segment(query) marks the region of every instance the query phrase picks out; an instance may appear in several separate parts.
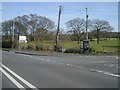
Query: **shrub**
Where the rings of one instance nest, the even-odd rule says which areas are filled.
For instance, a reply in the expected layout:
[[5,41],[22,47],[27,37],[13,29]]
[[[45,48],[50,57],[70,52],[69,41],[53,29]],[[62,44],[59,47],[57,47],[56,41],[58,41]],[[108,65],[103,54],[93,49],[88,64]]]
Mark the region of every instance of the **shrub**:
[[39,44],[35,46],[36,48],[36,50],[43,50],[43,48],[44,50],[43,45],[40,44],[39,46]]
[[90,53],[95,53],[95,49],[91,48],[89,50]]
[[65,50],[64,54],[65,53],[81,53],[80,49],[69,49]]
[[54,50],[58,52],[62,52],[62,46],[58,45],[57,47],[55,44],[54,49]]
[[90,39],[90,41],[96,41],[94,39]]
[[14,44],[14,48],[18,48],[19,46],[19,45],[18,41],[15,41]]
[[51,48],[48,46],[44,46],[44,50],[49,50]]
[[12,41],[2,41],[2,48],[12,48]]
[[35,46],[31,44],[30,43],[27,47],[28,50],[34,50],[35,48]]
[[104,41],[108,39],[106,38],[100,38],[100,41]]

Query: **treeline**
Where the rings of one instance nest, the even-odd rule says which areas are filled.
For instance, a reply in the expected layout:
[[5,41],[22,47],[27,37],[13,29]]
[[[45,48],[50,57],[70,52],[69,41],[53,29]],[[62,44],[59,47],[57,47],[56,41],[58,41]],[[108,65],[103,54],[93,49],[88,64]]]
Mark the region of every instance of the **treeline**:
[[54,22],[51,20],[45,17],[39,16],[38,16],[35,14],[30,14],[30,15],[18,16],[19,17],[12,19],[14,20],[9,20],[2,23],[2,32],[3,36],[6,36],[2,39],[8,40],[13,38],[10,37],[14,34],[15,38],[18,39],[18,36],[23,36],[23,35],[27,36],[29,41],[33,41],[42,40],[44,37],[46,35],[52,32],[53,32],[53,30],[55,27]]
[[[27,36],[28,41],[34,41],[38,42],[49,41],[55,42],[56,31],[57,31],[55,23],[53,21],[46,17],[35,15],[37,14],[29,14],[31,15],[27,15],[19,16],[11,20],[6,21],[2,22],[2,29],[3,41],[12,41],[12,37],[14,33],[14,36],[15,42],[18,42],[18,37],[23,35]],[[70,40],[74,41],[78,41],[79,44],[81,40],[85,40],[86,32],[85,27],[86,25],[86,21],[83,19],[79,18],[75,18],[70,20],[65,23],[67,28],[67,30],[60,29],[59,36],[60,34],[60,40],[63,41],[67,40],[66,41]],[[99,44],[100,38],[118,38],[118,34],[117,32],[113,32],[114,28],[110,26],[109,22],[104,20],[94,19],[96,20],[88,20],[87,24],[88,28],[88,38],[91,40],[95,38],[97,39],[97,43]]]

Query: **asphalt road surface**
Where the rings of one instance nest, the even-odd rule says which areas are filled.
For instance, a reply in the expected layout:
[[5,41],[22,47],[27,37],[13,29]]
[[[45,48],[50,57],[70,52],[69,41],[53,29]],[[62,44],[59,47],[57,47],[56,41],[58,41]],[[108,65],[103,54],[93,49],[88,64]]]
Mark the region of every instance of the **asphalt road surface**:
[[118,58],[115,56],[85,56],[79,55],[65,54],[58,56],[34,56],[30,55],[18,54],[13,52],[9,52],[3,51],[2,54],[2,64],[1,62],[0,72],[2,72],[2,88],[48,88],[118,88],[118,79],[120,76],[119,74],[118,76]]

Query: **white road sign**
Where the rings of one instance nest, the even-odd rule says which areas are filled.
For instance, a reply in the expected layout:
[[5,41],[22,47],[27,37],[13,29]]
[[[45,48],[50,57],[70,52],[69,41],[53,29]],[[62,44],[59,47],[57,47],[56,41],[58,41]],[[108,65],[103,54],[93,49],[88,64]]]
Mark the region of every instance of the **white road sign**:
[[25,36],[19,36],[19,42],[23,43],[23,42],[27,43],[27,39],[26,41],[27,37]]

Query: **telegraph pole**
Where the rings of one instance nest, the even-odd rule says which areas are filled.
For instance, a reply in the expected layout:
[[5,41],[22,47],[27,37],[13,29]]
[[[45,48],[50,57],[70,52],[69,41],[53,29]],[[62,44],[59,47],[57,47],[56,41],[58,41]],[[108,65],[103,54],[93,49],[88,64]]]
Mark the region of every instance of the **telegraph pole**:
[[88,29],[87,31],[88,27],[88,20],[87,7],[86,10],[86,40],[83,40],[83,54],[89,54],[89,52],[90,48],[88,47],[90,47],[88,37]]
[[88,25],[88,19],[87,8],[86,9],[86,40],[88,40],[88,29],[87,31],[88,27],[87,28]]
[[58,21],[57,31],[56,36],[56,43],[55,48],[57,48],[59,40],[59,36],[60,26],[60,22],[61,10],[62,6],[60,4],[59,8]]
[[12,49],[14,46],[14,26],[15,22],[13,18],[13,22],[12,31],[13,29],[12,33],[13,31],[12,36]]

